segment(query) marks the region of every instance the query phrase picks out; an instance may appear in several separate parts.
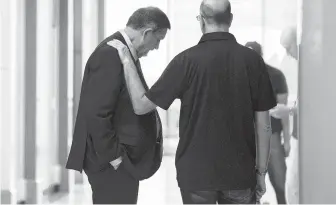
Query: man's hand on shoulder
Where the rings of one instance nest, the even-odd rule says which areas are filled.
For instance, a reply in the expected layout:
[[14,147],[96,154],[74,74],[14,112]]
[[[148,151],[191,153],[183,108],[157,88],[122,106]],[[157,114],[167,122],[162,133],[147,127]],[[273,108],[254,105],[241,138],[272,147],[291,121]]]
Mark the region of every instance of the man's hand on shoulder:
[[113,40],[109,42],[108,41],[108,46],[109,45],[115,48],[116,49],[117,49],[120,59],[123,64],[128,63],[130,60],[131,62],[131,54],[126,45],[125,45],[120,41],[116,39]]

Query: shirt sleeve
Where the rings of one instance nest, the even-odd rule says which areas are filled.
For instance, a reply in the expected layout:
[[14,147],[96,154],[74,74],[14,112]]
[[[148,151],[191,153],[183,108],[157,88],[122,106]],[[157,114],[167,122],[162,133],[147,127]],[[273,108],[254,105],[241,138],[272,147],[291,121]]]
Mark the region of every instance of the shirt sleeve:
[[184,56],[179,55],[170,62],[165,70],[158,80],[145,95],[150,100],[155,104],[163,109],[167,110],[176,98],[180,98],[184,91],[187,86],[187,71],[188,65],[187,60]]
[[252,97],[253,107],[254,111],[266,111],[276,106],[277,102],[275,97],[267,68],[262,58],[260,57],[255,65],[254,72],[255,72],[259,73],[256,76],[255,84],[252,88]]
[[284,72],[279,71],[278,80],[277,84],[278,83],[277,87],[278,91],[278,94],[283,94],[288,93],[288,87],[286,79],[283,73]]

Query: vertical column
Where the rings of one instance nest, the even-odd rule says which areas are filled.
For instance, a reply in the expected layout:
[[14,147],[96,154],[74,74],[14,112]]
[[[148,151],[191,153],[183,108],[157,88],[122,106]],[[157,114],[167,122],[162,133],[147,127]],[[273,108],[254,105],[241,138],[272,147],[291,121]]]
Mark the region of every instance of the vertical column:
[[52,136],[49,141],[49,146],[52,146],[50,150],[51,154],[50,155],[50,162],[52,165],[50,175],[51,185],[49,188],[49,193],[53,194],[60,191],[61,174],[62,166],[59,162],[58,156],[59,150],[58,138],[59,134],[59,91],[59,29],[60,29],[59,25],[60,11],[59,0],[51,0],[50,4],[52,16],[51,23],[51,30],[49,35],[51,35],[50,39],[52,44],[52,48],[49,48],[51,53],[51,59],[50,66],[52,78],[50,83],[51,87],[51,106],[50,104],[51,112],[51,128],[49,132],[53,133],[49,136]]
[[1,86],[0,93],[0,97],[1,101],[0,106],[0,110],[1,114],[0,119],[0,138],[1,142],[0,146],[1,160],[1,175],[0,181],[1,195],[0,204],[10,204],[13,194],[10,189],[11,180],[10,179],[11,172],[10,167],[11,167],[13,158],[8,156],[11,152],[10,142],[13,135],[11,128],[11,123],[12,115],[11,111],[12,105],[12,95],[13,97],[12,88],[12,81],[11,77],[13,74],[13,72],[10,60],[11,54],[12,49],[10,44],[11,42],[11,21],[10,2],[6,1],[0,1],[0,7],[1,17],[0,21],[2,30],[0,37],[1,48],[0,55],[1,71],[0,86]]
[[59,59],[58,63],[59,67],[59,105],[59,132],[59,151],[58,156],[60,166],[61,164],[61,169],[60,190],[63,192],[69,192],[69,171],[65,169],[67,159],[68,151],[68,1],[59,0],[59,55]]
[[98,27],[98,43],[100,43],[105,37],[105,0],[97,0],[98,8],[98,19],[97,17],[98,23],[97,21]]
[[12,4],[11,9],[13,24],[12,31],[11,48],[12,46],[11,60],[13,67],[14,72],[12,76],[13,87],[14,87],[13,93],[15,93],[13,96],[12,110],[13,114],[12,115],[11,130],[13,130],[13,137],[11,137],[11,152],[10,156],[12,156],[11,183],[11,188],[13,196],[11,201],[15,203],[25,199],[24,165],[23,159],[24,157],[24,137],[25,133],[24,126],[24,105],[25,107],[24,98],[24,72],[25,68],[24,63],[24,46],[25,30],[24,25],[25,15],[24,0],[15,0],[9,2]]
[[[74,37],[73,35],[74,43],[74,67],[73,65],[74,72],[73,77],[74,89],[73,93],[74,99],[73,108],[73,112],[74,120],[75,118],[76,119],[78,107],[81,88],[82,74],[82,0],[74,0]],[[73,121],[75,124],[75,120]]]
[[56,29],[55,29],[58,25],[58,21],[55,21],[59,15],[58,12],[57,0],[37,0],[37,77],[36,81],[37,87],[37,110],[36,119],[37,123],[36,134],[37,156],[37,166],[38,168],[36,172],[38,185],[38,193],[41,198],[37,201],[39,202],[47,198],[47,196],[57,191],[57,182],[56,178],[58,159],[57,161],[56,154],[58,153],[57,132],[55,132],[56,117],[55,100],[55,81],[57,77],[54,70],[58,69],[57,65],[55,49],[58,45],[58,40],[55,39]]
[[24,165],[24,177],[26,181],[26,202],[32,204],[37,202],[37,194],[36,171],[36,59],[37,51],[36,53],[37,31],[37,0],[30,0],[25,2],[25,23],[26,27],[25,38],[25,90],[24,94],[25,98],[25,122]]
[[[0,134],[1,132],[0,139],[0,158],[2,163],[0,163],[0,202],[1,204],[3,200],[1,198],[3,195],[3,186],[2,182],[3,174],[3,163],[2,159],[3,153],[2,154],[3,147],[2,149],[3,142],[4,140],[2,139],[3,133],[3,122],[4,120],[2,116],[4,115],[0,115]],[[0,81],[0,96],[2,100],[3,98],[3,86],[4,88],[3,81],[3,73],[4,67],[2,59],[2,51],[3,45],[2,41],[3,35],[1,31],[0,33]],[[0,28],[3,28],[3,16],[4,15],[0,15]],[[3,1],[1,0],[0,3],[0,10],[1,14],[3,14],[2,8],[3,9],[4,8],[3,3]],[[4,102],[0,101],[0,110],[2,114],[3,112],[3,103]]]
[[82,69],[84,72],[84,66],[86,63],[89,57],[94,50],[98,44],[98,2],[94,0],[82,0],[82,49],[82,65],[83,63]]
[[[74,51],[73,58],[74,56],[73,63],[73,126],[74,124],[76,119],[79,102],[81,88],[82,76],[82,21],[82,16],[83,0],[74,0],[73,4],[74,12],[74,23],[73,27],[74,29],[73,34],[73,38],[74,46],[73,44]],[[76,172],[75,182],[78,183],[83,183],[83,179],[82,175],[81,175]]]
[[335,109],[336,94],[335,90],[336,86],[335,75],[336,77],[336,53],[335,49],[336,45],[336,30],[335,13],[336,1],[332,0],[302,0],[303,7],[302,24],[302,35],[300,53],[300,82],[299,91],[300,95],[299,110],[299,131],[300,135],[299,139],[300,149],[300,203],[306,204],[310,203],[327,204],[332,204],[336,203],[335,192],[336,176],[336,160],[335,162],[336,151],[335,147],[336,141],[334,129],[335,125],[336,107]]

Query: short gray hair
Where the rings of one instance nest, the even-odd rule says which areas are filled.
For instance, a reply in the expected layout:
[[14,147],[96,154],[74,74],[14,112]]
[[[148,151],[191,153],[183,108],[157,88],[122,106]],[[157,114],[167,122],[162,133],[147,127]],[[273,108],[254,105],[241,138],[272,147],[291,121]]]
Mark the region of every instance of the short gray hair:
[[171,27],[170,22],[167,16],[163,11],[156,7],[144,7],[146,8],[141,8],[135,11],[130,17],[126,25],[126,26],[130,27],[134,29],[151,28],[155,30],[164,29],[170,29]]

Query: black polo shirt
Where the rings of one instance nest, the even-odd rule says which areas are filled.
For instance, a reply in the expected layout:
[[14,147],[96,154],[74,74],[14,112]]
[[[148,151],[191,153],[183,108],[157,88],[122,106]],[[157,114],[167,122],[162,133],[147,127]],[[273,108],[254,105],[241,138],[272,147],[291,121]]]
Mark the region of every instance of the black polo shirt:
[[177,180],[180,188],[187,190],[224,190],[243,189],[255,186],[256,182],[255,175],[255,163],[256,151],[254,121],[254,111],[265,111],[275,106],[276,102],[267,70],[263,60],[256,52],[237,43],[233,34],[222,32],[217,32],[203,35],[198,45],[186,50],[175,57],[170,63],[162,75],[146,95],[154,103],[164,109],[168,109],[175,99],[181,99],[181,105],[179,131],[180,138],[176,155]]
[[[267,67],[271,82],[275,96],[275,97],[280,94],[287,94],[288,92],[288,88],[285,76],[284,76],[283,72],[276,68],[269,65],[266,65]],[[283,128],[281,119],[276,119],[278,118],[271,117],[272,132],[275,133],[281,133]]]

